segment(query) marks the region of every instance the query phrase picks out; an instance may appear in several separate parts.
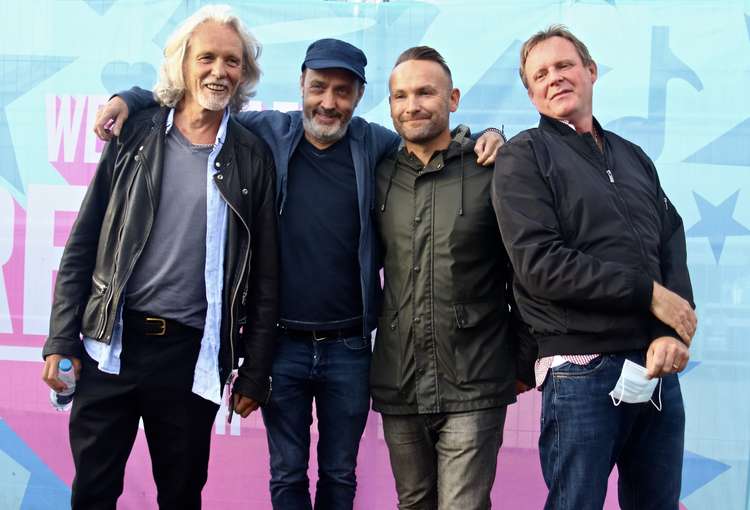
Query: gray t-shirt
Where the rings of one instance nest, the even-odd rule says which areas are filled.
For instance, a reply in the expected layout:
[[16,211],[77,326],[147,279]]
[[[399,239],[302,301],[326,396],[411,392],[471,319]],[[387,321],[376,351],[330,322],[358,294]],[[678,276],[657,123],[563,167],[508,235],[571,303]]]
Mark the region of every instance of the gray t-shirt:
[[173,124],[166,138],[163,174],[157,214],[146,245],[126,286],[125,305],[127,309],[139,311],[174,320],[186,325],[201,329],[204,325],[207,305],[206,301],[204,272],[206,255],[207,191],[207,162],[212,147],[192,145]]

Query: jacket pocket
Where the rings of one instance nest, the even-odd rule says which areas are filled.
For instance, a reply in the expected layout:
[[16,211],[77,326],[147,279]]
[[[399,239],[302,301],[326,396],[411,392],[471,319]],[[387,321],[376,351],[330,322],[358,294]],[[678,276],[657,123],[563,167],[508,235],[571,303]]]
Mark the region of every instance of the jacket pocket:
[[[501,301],[484,301],[482,302],[458,303],[453,304],[453,309],[455,329],[451,332],[451,344],[453,360],[446,360],[445,374],[453,374],[456,384],[475,383],[500,383],[509,377],[514,377],[512,347],[510,343],[509,314]],[[449,365],[454,365],[451,370]]]
[[402,378],[402,344],[399,332],[399,320],[397,311],[384,311],[382,316],[378,320],[378,325],[375,343],[372,356],[372,362],[370,374],[370,381],[374,398],[378,400],[392,401],[395,397],[394,392],[398,391],[403,383]]
[[82,318],[81,328],[84,335],[91,337],[95,336],[101,328],[104,317],[103,302],[108,289],[108,284],[100,281],[93,276],[90,293],[84,311]]

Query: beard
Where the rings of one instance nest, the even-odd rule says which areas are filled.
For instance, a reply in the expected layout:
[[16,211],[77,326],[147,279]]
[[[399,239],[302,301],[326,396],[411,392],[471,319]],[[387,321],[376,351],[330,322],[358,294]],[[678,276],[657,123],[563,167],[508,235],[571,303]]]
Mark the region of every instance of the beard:
[[427,121],[418,126],[406,127],[407,122],[394,122],[394,126],[399,135],[405,140],[411,143],[418,144],[428,143],[436,138],[443,132],[445,128],[439,120],[434,118],[428,118]]
[[332,125],[323,125],[315,120],[315,115],[317,108],[311,112],[303,112],[303,124],[304,130],[310,134],[314,138],[323,142],[330,143],[335,142],[344,137],[348,128],[351,118],[345,120],[342,115],[337,112],[338,122]]
[[[220,80],[202,83],[196,98],[201,107],[210,111],[220,111],[224,110],[232,99],[232,93],[230,85],[226,80]],[[213,92],[204,86],[208,84],[212,84],[225,86],[226,90],[223,92]]]

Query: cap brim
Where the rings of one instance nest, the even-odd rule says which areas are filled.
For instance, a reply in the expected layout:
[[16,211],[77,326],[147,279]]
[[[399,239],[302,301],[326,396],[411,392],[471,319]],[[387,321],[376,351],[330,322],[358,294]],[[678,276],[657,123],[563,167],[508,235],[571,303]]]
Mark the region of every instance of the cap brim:
[[366,84],[366,79],[363,73],[347,63],[337,59],[315,59],[306,61],[303,64],[303,68],[306,67],[316,70],[337,68],[338,69],[344,69],[351,72]]

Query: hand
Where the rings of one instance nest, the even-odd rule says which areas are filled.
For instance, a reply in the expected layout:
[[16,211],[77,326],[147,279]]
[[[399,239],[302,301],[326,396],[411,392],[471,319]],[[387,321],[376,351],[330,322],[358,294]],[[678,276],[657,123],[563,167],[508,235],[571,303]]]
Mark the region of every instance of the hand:
[[682,371],[686,366],[689,359],[689,351],[687,346],[682,342],[676,338],[664,336],[653,340],[649,346],[647,353],[646,360],[647,375],[648,379]]
[[532,389],[532,387],[519,380],[516,380],[515,385],[516,391],[516,395],[523,393]]
[[688,347],[690,346],[692,339],[697,327],[697,316],[689,303],[683,298],[654,281],[651,308],[651,312],[661,321],[671,327],[677,332]]
[[129,115],[127,104],[120,97],[116,96],[111,99],[97,111],[94,129],[95,134],[103,141],[107,141],[111,140],[113,136],[119,136],[122,127]]
[[490,166],[494,164],[497,151],[504,143],[500,134],[493,131],[485,131],[475,143],[475,152],[477,156],[477,164],[484,166]]
[[251,413],[259,408],[259,403],[254,399],[235,393],[233,395],[233,402],[234,412],[238,414],[243,418],[245,418],[251,414]]
[[67,387],[58,377],[58,364],[60,360],[66,357],[71,360],[73,367],[76,380],[80,378],[81,363],[78,358],[56,354],[51,354],[46,357],[43,369],[42,379],[48,386],[58,393],[65,390]]

